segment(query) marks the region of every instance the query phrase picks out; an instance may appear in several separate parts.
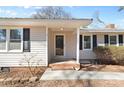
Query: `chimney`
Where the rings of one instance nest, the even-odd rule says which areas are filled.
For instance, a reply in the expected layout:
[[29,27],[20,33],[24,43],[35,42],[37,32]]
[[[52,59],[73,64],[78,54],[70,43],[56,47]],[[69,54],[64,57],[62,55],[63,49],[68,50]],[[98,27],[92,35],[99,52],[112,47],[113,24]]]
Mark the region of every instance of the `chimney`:
[[107,27],[105,28],[110,28],[114,29],[115,28],[115,24],[109,24],[105,26]]

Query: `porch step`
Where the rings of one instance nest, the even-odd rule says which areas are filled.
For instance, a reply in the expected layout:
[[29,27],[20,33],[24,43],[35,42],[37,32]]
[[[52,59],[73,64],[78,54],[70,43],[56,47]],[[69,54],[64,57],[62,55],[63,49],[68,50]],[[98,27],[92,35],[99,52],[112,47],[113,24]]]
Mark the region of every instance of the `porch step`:
[[92,62],[89,60],[80,60],[80,63],[83,64],[90,64]]
[[65,58],[55,58],[51,60],[51,63],[58,62],[75,62],[75,59],[71,59],[67,58],[69,59]]
[[49,67],[53,70],[79,70],[80,68],[80,64],[72,63],[52,63],[54,64],[49,64]]

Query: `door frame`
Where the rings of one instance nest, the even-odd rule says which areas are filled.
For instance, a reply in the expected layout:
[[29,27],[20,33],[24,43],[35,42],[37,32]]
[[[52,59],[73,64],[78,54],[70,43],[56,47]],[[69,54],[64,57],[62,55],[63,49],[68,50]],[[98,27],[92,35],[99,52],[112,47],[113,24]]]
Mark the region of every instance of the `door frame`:
[[[54,36],[54,57],[57,58],[64,58],[65,56],[66,50],[65,52],[66,48],[65,38],[65,34],[57,33],[55,33]],[[56,36],[59,35],[63,35],[64,39],[63,37],[64,41],[64,45],[63,48],[64,46],[63,52],[64,52],[63,56],[56,55]]]

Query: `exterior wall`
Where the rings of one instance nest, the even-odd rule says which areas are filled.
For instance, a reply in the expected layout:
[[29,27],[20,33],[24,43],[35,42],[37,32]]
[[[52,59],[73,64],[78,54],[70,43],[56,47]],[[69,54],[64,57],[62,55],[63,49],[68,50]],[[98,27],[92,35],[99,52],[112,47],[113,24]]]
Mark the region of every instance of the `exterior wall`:
[[[100,33],[96,33],[88,32],[86,33],[81,33],[82,35],[87,34],[91,35],[96,34],[97,36],[97,45],[100,46],[104,46],[104,35],[107,35],[105,34],[110,35],[116,35],[123,34],[124,37],[124,33],[120,32],[116,32],[114,33],[115,32],[102,33],[104,32]],[[80,59],[95,59],[96,57],[95,53],[91,50],[80,50]],[[123,39],[124,39],[124,38],[123,37]]]
[[54,42],[55,38],[55,35],[58,34],[63,34],[65,37],[65,54],[64,58],[75,58],[76,54],[76,42],[75,44],[76,40],[76,33],[75,35],[74,31],[51,31],[47,32],[49,33],[49,51],[48,49],[49,53],[49,62],[50,60],[55,58],[55,49],[54,51],[55,45],[55,40]]
[[[92,50],[93,49],[89,50],[84,50],[82,47],[82,50],[80,50],[80,59],[95,59],[96,57],[96,56]],[[90,33],[81,33],[82,37],[84,35],[90,35],[92,39],[92,34]],[[81,38],[83,39],[83,37]],[[83,40],[81,41],[83,42]],[[82,45],[83,48],[83,44]],[[91,45],[92,47],[92,44]]]
[[44,65],[45,66],[47,61],[46,56],[47,55],[46,48],[47,48],[46,45],[46,29],[41,27],[31,27],[30,30],[30,37],[31,43],[30,48],[31,46],[31,52],[13,52],[15,53],[10,52],[0,53],[0,66],[10,67],[11,66],[29,66],[26,64],[28,63],[24,61],[25,59],[24,55],[25,57],[26,55],[26,58],[34,57],[30,60],[35,63],[32,65],[40,65],[38,66],[42,65],[42,66]]
[[80,50],[80,59],[95,59],[96,57],[96,56],[92,50]]
[[[28,63],[24,62],[25,58],[25,56],[28,58],[33,57],[31,61],[35,63],[33,65],[45,66],[47,63],[47,61],[49,58],[49,62],[50,60],[55,58],[54,50],[55,46],[55,42],[54,42],[56,33],[57,34],[63,34],[65,37],[65,54],[64,58],[76,58],[76,41],[76,31],[52,31],[48,30],[48,44],[49,45],[47,46],[46,34],[46,28],[40,27],[31,27],[30,30],[31,49],[31,52],[0,52],[0,66],[4,66],[8,67],[13,66],[27,66],[27,64]],[[97,36],[97,42],[98,46],[104,45],[104,35],[106,34],[111,35],[115,34],[113,35],[123,34],[124,36],[124,33],[117,32],[115,33],[97,33],[88,32],[86,33],[81,33],[82,35],[87,34],[91,35],[96,34]],[[95,59],[95,55],[92,50],[80,50],[80,59]],[[48,59],[47,58],[47,48],[48,47],[48,51]]]
[[98,46],[104,46],[104,35],[106,34],[102,33],[104,34],[97,34],[97,42]]
[[[109,32],[109,33],[96,33],[97,34],[97,44],[98,44],[98,46],[104,46],[104,35],[108,34],[107,35],[117,35],[118,36],[119,34],[122,34],[123,36],[124,37],[124,33],[121,32],[115,32],[115,33],[114,32]],[[124,38],[123,38],[123,41],[124,41]],[[118,38],[118,37],[117,38]],[[118,39],[117,40],[118,40]],[[118,42],[118,41],[117,42]]]

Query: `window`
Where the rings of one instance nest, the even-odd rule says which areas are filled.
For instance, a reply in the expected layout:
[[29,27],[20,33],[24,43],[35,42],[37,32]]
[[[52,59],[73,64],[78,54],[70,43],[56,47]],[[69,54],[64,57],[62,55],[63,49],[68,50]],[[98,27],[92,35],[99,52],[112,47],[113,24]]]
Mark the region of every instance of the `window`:
[[10,29],[10,39],[9,46],[9,50],[21,50],[21,30],[19,29]]
[[84,36],[84,49],[91,49],[91,36]]
[[109,44],[109,35],[104,35],[104,42],[105,46],[108,46]]
[[7,28],[3,29],[0,29],[0,51],[3,52],[21,52],[23,49],[23,43],[22,40],[23,42],[23,38],[22,35],[23,37],[23,33],[22,29],[14,29],[16,28],[10,29],[5,29]]
[[114,36],[110,36],[110,45],[116,45],[117,44],[117,40],[116,35],[112,35]]
[[79,49],[82,50],[82,35],[80,35],[80,43],[79,41],[80,44]]
[[6,29],[0,29],[0,50],[6,50]]
[[121,34],[119,35],[118,36],[119,42],[119,46],[123,46],[123,35]]
[[93,48],[96,48],[97,46],[97,35],[93,35],[92,39],[93,38],[92,44],[93,42],[92,46],[93,44]]
[[24,28],[23,31],[23,52],[30,52],[30,29],[28,28]]

